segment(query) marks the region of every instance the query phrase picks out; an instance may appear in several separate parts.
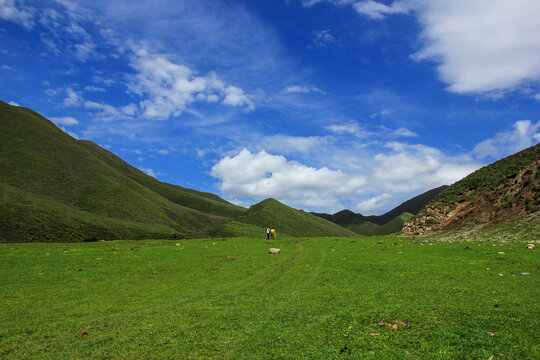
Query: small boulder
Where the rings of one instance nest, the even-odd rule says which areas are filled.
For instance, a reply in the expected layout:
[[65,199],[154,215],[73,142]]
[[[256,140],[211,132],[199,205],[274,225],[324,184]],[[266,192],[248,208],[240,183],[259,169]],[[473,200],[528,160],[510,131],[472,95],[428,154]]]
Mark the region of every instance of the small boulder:
[[535,249],[535,244],[530,243],[532,244],[527,244],[526,247],[528,249]]
[[278,254],[280,253],[280,249],[278,248],[269,248],[269,253],[272,254]]

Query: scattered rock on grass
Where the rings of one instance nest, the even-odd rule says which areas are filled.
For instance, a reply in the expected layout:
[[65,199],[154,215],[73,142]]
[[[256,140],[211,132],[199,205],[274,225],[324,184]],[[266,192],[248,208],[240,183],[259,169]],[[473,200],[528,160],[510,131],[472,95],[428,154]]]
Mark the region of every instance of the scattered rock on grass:
[[528,272],[522,272],[521,275],[529,275],[532,273]]
[[466,250],[473,250],[468,246],[467,246],[463,249]]
[[526,247],[528,249],[532,249],[530,250],[535,249],[535,244],[527,244]]
[[269,248],[269,250],[268,250],[270,254],[278,254],[280,253],[280,249],[278,248]]
[[81,333],[81,335],[88,335],[88,331],[86,330],[82,330]]

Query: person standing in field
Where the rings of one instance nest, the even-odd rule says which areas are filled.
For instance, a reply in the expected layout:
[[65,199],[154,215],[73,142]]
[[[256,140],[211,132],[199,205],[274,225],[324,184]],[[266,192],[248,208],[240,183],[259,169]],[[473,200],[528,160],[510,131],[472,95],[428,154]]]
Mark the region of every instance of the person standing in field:
[[272,227],[270,231],[271,234],[273,239],[276,239],[276,235],[277,237],[275,229]]
[[266,234],[267,232],[267,240],[270,239],[270,231],[271,231],[270,227],[267,227]]

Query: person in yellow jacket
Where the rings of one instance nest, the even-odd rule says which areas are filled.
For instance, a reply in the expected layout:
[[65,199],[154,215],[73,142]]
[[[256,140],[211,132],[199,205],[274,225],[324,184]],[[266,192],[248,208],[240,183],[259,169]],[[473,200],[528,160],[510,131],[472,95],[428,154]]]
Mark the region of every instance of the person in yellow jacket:
[[276,235],[277,237],[275,229],[272,227],[270,231],[271,235],[273,239],[276,239]]

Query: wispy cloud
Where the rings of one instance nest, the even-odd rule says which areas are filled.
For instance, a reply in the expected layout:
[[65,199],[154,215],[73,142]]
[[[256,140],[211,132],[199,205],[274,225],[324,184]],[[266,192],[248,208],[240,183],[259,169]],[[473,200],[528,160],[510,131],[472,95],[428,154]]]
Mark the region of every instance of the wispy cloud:
[[376,1],[370,0],[353,3],[353,6],[357,12],[368,16],[374,19],[383,19],[386,15],[395,14],[406,14],[411,11],[411,7],[408,2],[404,1],[396,1],[390,5],[386,5],[382,3]]
[[480,159],[490,158],[495,160],[514,153],[536,144],[540,142],[540,121],[536,122],[536,123],[529,120],[523,120],[521,121],[517,121],[511,129],[497,133],[494,137],[481,142],[474,148],[473,152],[476,157]]
[[325,47],[331,44],[336,42],[336,40],[329,29],[324,29],[326,30],[321,30],[314,33],[314,37],[311,44],[307,47],[312,49],[317,48]]
[[67,96],[63,101],[63,105],[66,107],[77,107],[83,104],[84,99],[75,91],[71,88],[67,88],[65,91]]
[[24,27],[29,31],[34,25],[34,16],[35,10],[33,7],[25,5],[17,1],[13,0],[2,0],[0,3],[0,19],[13,22],[18,23]]
[[323,94],[326,94],[326,92],[322,90],[317,87],[313,86],[292,85],[285,88],[285,93],[310,93],[315,92]]

